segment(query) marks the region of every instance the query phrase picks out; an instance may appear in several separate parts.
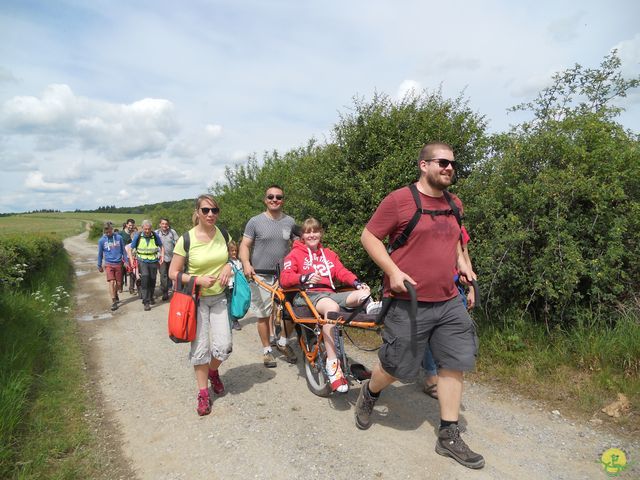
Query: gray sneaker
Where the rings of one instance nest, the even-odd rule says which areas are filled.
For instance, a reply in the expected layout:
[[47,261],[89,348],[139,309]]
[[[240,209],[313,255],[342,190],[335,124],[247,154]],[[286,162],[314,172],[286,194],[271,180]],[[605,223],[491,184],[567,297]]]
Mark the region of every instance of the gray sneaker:
[[265,367],[269,368],[273,368],[277,366],[276,360],[274,354],[273,356],[273,352],[269,351],[271,352],[264,353],[263,356],[263,363]]
[[439,430],[438,437],[435,448],[436,453],[445,456],[451,457],[463,466],[474,469],[479,469],[483,467],[485,463],[484,459],[481,455],[474,452],[467,446],[460,436],[460,431],[458,425],[450,425],[450,426]]
[[357,427],[362,430],[368,429],[371,425],[370,417],[374,406],[378,398],[375,398],[370,395],[368,390],[369,380],[363,382],[363,383],[358,396],[355,408],[355,422]]

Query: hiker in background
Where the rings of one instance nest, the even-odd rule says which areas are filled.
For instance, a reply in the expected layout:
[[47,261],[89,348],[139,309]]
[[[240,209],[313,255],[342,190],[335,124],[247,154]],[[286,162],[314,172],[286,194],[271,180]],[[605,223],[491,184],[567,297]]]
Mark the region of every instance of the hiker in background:
[[[242,262],[237,258],[238,250],[237,245],[235,241],[231,240],[228,244],[229,257],[229,261],[231,265],[237,269],[238,271],[243,272]],[[232,329],[238,331],[242,329],[242,327],[239,322],[239,319],[234,317],[232,321]],[[233,271],[229,284],[229,290],[231,294],[234,284],[234,273]],[[231,313],[229,313],[230,319],[231,317]]]
[[[128,261],[127,255],[122,237],[114,232],[113,226],[112,222],[105,222],[103,226],[103,236],[99,239],[97,265],[99,272],[105,271],[112,302],[111,310],[114,311],[118,309],[119,298],[118,293],[122,286],[123,280],[122,263]],[[103,267],[103,258],[105,266]]]
[[[461,437],[458,424],[463,386],[463,372],[474,368],[478,342],[474,324],[463,304],[453,279],[452,270],[457,267],[460,277],[468,284],[476,277],[463,256],[459,244],[461,229],[459,218],[463,209],[461,200],[446,191],[454,176],[455,162],[453,150],[449,145],[439,142],[424,145],[418,157],[419,180],[415,184],[394,191],[384,198],[362,232],[361,241],[368,254],[384,272],[384,296],[393,298],[384,320],[383,345],[378,353],[379,361],[372,371],[371,379],[363,383],[356,403],[355,414],[356,426],[362,430],[370,427],[373,408],[383,389],[398,379],[411,379],[417,376],[427,342],[439,367],[438,392],[440,411],[440,425],[435,449],[438,454],[451,457],[468,468],[483,468],[484,458],[470,449]],[[417,221],[405,244],[389,253],[382,240],[388,236],[392,247],[417,212]],[[410,320],[410,302],[405,281],[415,286],[418,303],[415,323]],[[416,202],[421,206],[417,211]]]
[[[123,225],[123,229],[121,233],[125,246],[130,259],[131,260],[133,259],[131,252],[130,245],[132,240],[132,236],[136,233],[135,220],[130,217]],[[133,267],[131,263],[125,264],[125,273],[128,278],[128,286],[130,294],[134,294],[137,278]]]
[[156,283],[158,268],[164,261],[164,248],[160,239],[156,233],[152,230],[152,224],[150,220],[144,220],[142,223],[142,231],[134,236],[131,245],[131,249],[136,258],[141,279],[141,296],[145,312],[151,309],[150,305],[155,304],[154,292]]
[[164,261],[159,265],[160,281],[162,296],[162,300],[165,301],[169,299],[169,295],[172,288],[171,280],[168,276],[168,272],[173,255],[174,248],[179,237],[175,230],[171,228],[168,219],[164,218],[160,218],[159,227],[155,232],[161,240],[164,250]]
[[[283,212],[284,200],[283,189],[277,185],[272,185],[267,188],[263,201],[266,207],[265,211],[251,218],[246,224],[239,250],[239,257],[242,262],[244,273],[250,281],[252,308],[258,316],[257,327],[263,350],[263,363],[265,367],[272,368],[277,366],[270,342],[270,327],[269,323],[272,311],[272,300],[271,293],[259,286],[253,279],[254,275],[267,284],[274,285],[276,281],[276,270],[279,264],[289,250],[289,242],[295,223],[294,219]],[[285,331],[283,327],[280,337],[275,345],[289,363],[297,363],[297,357],[288,343]],[[290,328],[289,333],[294,329]]]
[[217,201],[210,195],[201,195],[196,200],[193,216],[194,227],[187,233],[188,245],[185,245],[185,239],[182,235],[175,246],[173,260],[170,267],[169,276],[175,283],[180,275],[183,286],[187,284],[192,277],[196,278],[200,296],[197,308],[197,327],[196,338],[191,343],[189,361],[194,367],[197,385],[199,391],[197,397],[197,413],[201,416],[210,414],[212,404],[208,388],[209,379],[213,392],[218,395],[224,395],[224,387],[218,372],[220,364],[228,358],[232,350],[232,339],[227,308],[226,288],[232,275],[232,268],[228,260],[227,242],[222,232],[216,225],[220,211]]

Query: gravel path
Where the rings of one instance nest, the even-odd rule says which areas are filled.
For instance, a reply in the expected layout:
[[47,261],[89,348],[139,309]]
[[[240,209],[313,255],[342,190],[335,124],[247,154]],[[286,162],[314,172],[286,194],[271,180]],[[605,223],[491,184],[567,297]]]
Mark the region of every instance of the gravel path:
[[[187,358],[188,345],[171,343],[166,334],[167,303],[160,302],[146,313],[137,297],[121,294],[124,305],[112,315],[105,280],[95,269],[96,246],[86,241],[87,233],[65,240],[65,245],[75,263],[77,279],[76,298],[80,330],[87,347],[87,363],[97,386],[104,411],[97,415],[107,420],[121,446],[121,454],[139,479],[276,479],[416,479],[421,478],[472,479],[607,479],[599,460],[602,452],[611,447],[624,449],[632,463],[619,478],[640,478],[640,443],[614,437],[585,424],[573,423],[526,400],[500,396],[482,384],[466,382],[461,422],[468,427],[463,439],[486,458],[485,469],[472,471],[434,452],[438,414],[438,403],[424,395],[416,384],[394,384],[386,390],[376,406],[372,428],[361,432],[354,426],[353,409],[360,386],[354,384],[348,394],[326,400],[315,396],[307,389],[300,359],[298,365],[290,365],[279,359],[277,369],[264,369],[254,316],[242,320],[243,330],[234,334],[234,352],[220,370],[228,394],[214,399],[212,415],[199,418],[195,411],[196,385]],[[370,367],[375,361],[375,354],[356,353],[357,358]],[[114,469],[114,476],[123,476],[126,469]]]

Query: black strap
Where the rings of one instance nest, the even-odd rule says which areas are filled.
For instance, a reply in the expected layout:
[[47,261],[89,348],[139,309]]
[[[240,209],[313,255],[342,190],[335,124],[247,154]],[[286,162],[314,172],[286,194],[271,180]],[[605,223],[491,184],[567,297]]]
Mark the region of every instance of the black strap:
[[[182,235],[183,241],[183,247],[185,251],[184,269],[183,267],[184,273],[188,273],[188,264],[190,244],[190,239],[189,230]],[[228,231],[222,226],[217,226],[223,236],[225,240],[225,244],[228,246],[230,239]]]
[[410,190],[416,205],[416,211],[402,232],[388,246],[387,251],[389,254],[406,244],[410,235],[420,220],[423,215],[429,215],[433,218],[442,215],[454,215],[459,226],[462,227],[462,219],[460,215],[460,211],[450,195],[447,191],[443,191],[444,197],[451,209],[446,210],[433,210],[423,209],[416,183],[407,186]]

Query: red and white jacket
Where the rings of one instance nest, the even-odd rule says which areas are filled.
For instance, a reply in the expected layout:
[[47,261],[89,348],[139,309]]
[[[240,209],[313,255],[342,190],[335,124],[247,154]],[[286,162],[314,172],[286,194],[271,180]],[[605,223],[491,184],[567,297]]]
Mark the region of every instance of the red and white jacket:
[[352,286],[357,279],[357,276],[348,270],[341,262],[337,254],[328,248],[323,247],[319,244],[317,250],[312,251],[301,241],[295,240],[291,252],[284,258],[284,267],[280,275],[280,283],[282,287],[288,288],[301,284],[300,276],[315,273],[319,274],[322,278],[321,282],[309,286],[309,289],[315,291],[335,291],[335,286],[334,279],[346,285]]

